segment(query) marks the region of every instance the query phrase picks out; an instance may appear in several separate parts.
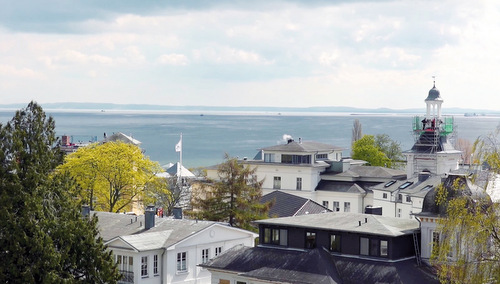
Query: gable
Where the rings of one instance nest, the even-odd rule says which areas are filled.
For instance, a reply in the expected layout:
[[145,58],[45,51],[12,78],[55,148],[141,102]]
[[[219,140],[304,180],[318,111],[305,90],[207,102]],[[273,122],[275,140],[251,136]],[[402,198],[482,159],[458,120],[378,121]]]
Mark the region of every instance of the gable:
[[219,242],[232,241],[242,239],[240,240],[258,237],[258,235],[252,232],[216,223],[211,226],[192,235],[188,237],[169,247],[169,248],[182,247],[207,244]]

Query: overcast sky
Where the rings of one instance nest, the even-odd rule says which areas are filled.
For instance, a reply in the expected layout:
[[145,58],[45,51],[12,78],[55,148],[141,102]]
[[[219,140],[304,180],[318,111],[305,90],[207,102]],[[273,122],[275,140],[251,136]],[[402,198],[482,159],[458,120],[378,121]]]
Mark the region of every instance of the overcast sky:
[[0,0],[0,104],[25,103],[34,100],[41,104],[51,102],[92,102],[176,105],[237,106],[276,106],[297,107],[320,106],[349,106],[367,108],[389,107],[397,109],[425,107],[424,100],[433,84],[433,76],[444,100],[443,108],[452,107],[500,110],[500,1],[330,1],[312,0],[280,1],[276,0],[254,1],[144,1],[111,0],[53,1]]

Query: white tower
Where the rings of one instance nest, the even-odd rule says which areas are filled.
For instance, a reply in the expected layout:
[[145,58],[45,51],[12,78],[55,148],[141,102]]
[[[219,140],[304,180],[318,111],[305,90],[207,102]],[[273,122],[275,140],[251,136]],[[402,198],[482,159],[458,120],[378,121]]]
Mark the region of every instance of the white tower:
[[442,175],[454,170],[458,169],[459,162],[461,155],[461,151],[455,150],[449,139],[452,136],[454,129],[453,117],[446,117],[442,116],[441,108],[443,101],[437,88],[434,81],[433,87],[429,92],[425,101],[427,109],[426,114],[424,118],[416,116],[413,121],[413,129],[416,139],[414,146],[410,150],[403,152],[407,160],[406,169],[408,178],[414,177],[424,170],[434,175]]

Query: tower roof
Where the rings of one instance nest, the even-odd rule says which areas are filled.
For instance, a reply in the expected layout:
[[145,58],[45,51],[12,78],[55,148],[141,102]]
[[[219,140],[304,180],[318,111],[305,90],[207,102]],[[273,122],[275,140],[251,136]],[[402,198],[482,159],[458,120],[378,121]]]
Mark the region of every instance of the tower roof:
[[427,101],[431,101],[442,100],[442,98],[440,96],[440,91],[436,88],[435,83],[435,81],[433,87],[430,91],[429,89],[428,97],[424,100]]

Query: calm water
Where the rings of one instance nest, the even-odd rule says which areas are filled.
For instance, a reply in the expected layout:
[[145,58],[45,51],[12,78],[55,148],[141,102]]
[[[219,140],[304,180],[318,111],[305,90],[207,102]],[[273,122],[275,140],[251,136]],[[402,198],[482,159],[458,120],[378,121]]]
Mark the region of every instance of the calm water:
[[[183,133],[183,164],[187,167],[209,166],[221,162],[225,152],[232,156],[253,158],[259,148],[275,145],[283,142],[282,138],[285,133],[297,140],[300,136],[305,142],[311,140],[326,143],[345,148],[344,155],[349,155],[353,123],[355,119],[359,119],[362,125],[363,134],[388,134],[392,139],[400,142],[403,150],[409,150],[415,141],[411,132],[412,126],[412,115],[398,115],[302,114],[252,114],[248,115],[236,114],[174,114],[139,112],[110,112],[90,111],[68,112],[45,110],[56,119],[56,135],[70,135],[75,140],[87,141],[93,136],[102,141],[104,133],[122,132],[141,141],[141,146],[149,157],[163,165],[180,159],[174,148],[179,139],[179,134]],[[500,118],[487,116],[467,117],[456,115],[455,120],[456,137],[467,139],[473,142],[477,137],[491,133],[499,124]],[[4,123],[11,119],[15,111],[0,111],[0,122]]]

